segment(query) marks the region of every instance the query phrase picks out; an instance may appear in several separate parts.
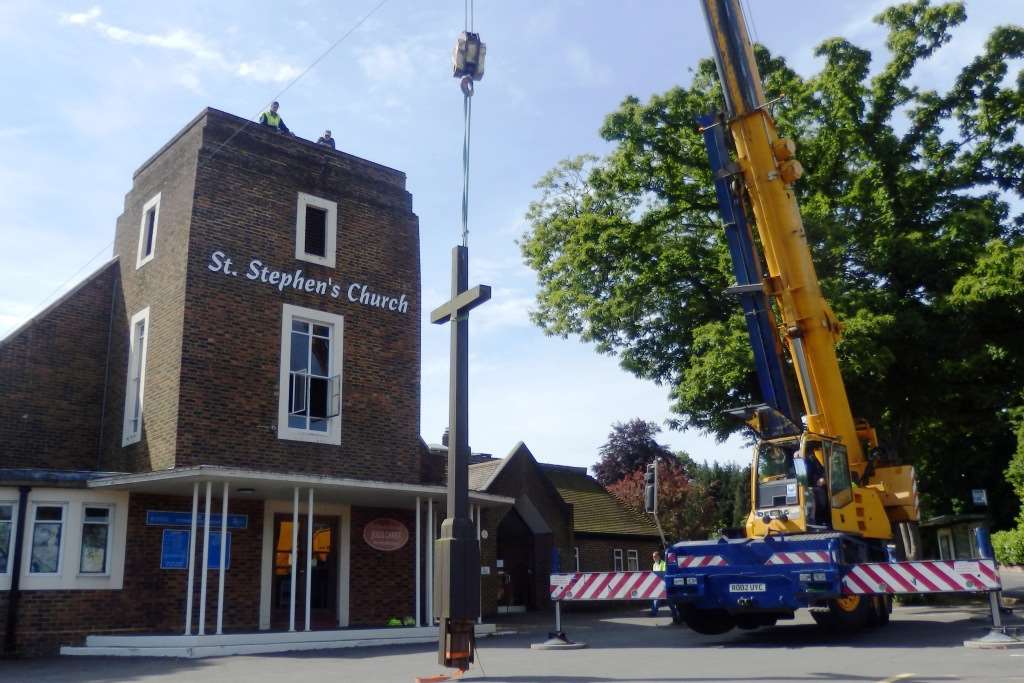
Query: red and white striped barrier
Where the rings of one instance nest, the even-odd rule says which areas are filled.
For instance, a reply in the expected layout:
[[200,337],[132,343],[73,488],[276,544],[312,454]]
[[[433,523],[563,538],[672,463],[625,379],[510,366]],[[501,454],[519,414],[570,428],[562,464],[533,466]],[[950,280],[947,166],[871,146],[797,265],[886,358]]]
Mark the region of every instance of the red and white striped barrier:
[[679,556],[677,559],[677,565],[681,568],[698,568],[710,566],[723,566],[729,564],[723,556],[715,555],[710,556]]
[[961,561],[932,561],[862,564],[854,565],[844,577],[842,591],[848,594],[874,594],[878,593],[901,594],[979,592],[1001,590],[1001,581],[994,562],[990,560],[965,560]]
[[615,572],[552,574],[550,578],[550,598],[555,601],[643,600],[664,599],[666,595],[665,583],[661,574],[649,571],[634,571],[630,572]]
[[825,563],[830,562],[829,553],[820,551],[806,551],[802,552],[789,552],[775,553],[771,555],[765,564],[769,565],[790,564],[804,564]]

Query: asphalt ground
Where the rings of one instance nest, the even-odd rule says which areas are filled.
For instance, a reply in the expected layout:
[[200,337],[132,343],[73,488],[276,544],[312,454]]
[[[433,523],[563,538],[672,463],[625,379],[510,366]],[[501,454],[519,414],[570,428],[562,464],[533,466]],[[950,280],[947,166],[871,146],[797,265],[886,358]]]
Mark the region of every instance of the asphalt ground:
[[[569,651],[533,651],[528,645],[544,640],[550,624],[543,614],[499,622],[504,634],[480,640],[477,665],[461,680],[509,683],[698,682],[743,681],[766,683],[777,681],[1024,681],[1024,650],[979,650],[964,648],[962,642],[988,632],[987,610],[981,602],[964,605],[898,607],[890,624],[884,628],[842,636],[823,633],[803,611],[796,620],[770,628],[705,637],[671,624],[667,616],[648,617],[638,604],[612,611],[566,612],[562,625],[571,638],[588,643],[588,649]],[[411,683],[415,676],[441,673],[434,646],[423,645],[351,649],[261,656],[239,656],[193,660],[172,659],[64,658],[0,662],[0,680],[4,683],[63,683],[203,681],[213,683],[304,683],[308,681]],[[1024,624],[1016,615],[1007,623]]]

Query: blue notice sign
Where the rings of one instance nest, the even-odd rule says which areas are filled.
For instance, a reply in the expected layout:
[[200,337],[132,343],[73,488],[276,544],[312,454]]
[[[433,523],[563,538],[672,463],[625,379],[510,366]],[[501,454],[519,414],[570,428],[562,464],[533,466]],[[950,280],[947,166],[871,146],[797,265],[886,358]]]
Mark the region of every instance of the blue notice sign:
[[187,530],[164,529],[163,533],[160,563],[160,569],[187,569],[188,563],[189,536],[190,532]]
[[[188,569],[189,530],[164,529],[163,533],[160,564],[161,569]],[[207,569],[219,570],[220,560],[221,532],[211,532],[210,536]],[[231,559],[231,535],[230,531],[227,535],[227,543],[225,551],[225,570],[230,569]]]
[[[210,537],[208,558],[207,569],[219,569],[220,563],[220,532],[211,532]],[[230,569],[231,559],[231,533],[227,533],[227,542],[225,556],[225,570]]]
[[[191,526],[191,512],[186,512],[146,510],[146,526]],[[248,516],[244,514],[228,514],[228,528],[233,529],[247,529]],[[211,528],[220,528],[222,516],[218,514],[211,514]],[[204,526],[205,517],[204,513],[198,513],[196,522],[199,529]]]

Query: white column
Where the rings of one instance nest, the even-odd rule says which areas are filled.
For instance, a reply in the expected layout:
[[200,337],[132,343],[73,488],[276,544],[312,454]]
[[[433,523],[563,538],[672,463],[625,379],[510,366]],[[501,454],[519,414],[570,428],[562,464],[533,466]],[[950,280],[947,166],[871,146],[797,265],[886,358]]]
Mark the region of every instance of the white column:
[[314,494],[312,486],[308,492],[307,531],[306,566],[305,605],[305,631],[311,631],[311,587],[312,565],[313,520]]
[[421,501],[420,497],[416,497],[415,502],[416,507],[415,518],[415,621],[417,627],[422,626],[421,615],[421,520],[420,507]]
[[289,631],[294,633],[295,629],[295,605],[297,573],[298,565],[297,550],[299,515],[298,507],[299,505],[299,487],[295,486],[293,494],[293,514],[292,541],[290,557],[291,561],[290,600]]
[[208,556],[209,552],[211,517],[211,504],[212,482],[208,481],[206,483],[205,497],[204,540],[202,557],[201,572],[200,606],[199,617],[199,624],[198,635],[205,635],[205,619],[207,595]]
[[222,517],[220,546],[218,588],[217,625],[215,634],[219,635],[223,633],[223,607],[225,580],[226,558],[228,539],[228,509],[229,485],[226,480],[223,485],[222,504]]
[[434,534],[433,527],[433,500],[428,497],[427,524],[427,533],[426,540],[427,548],[426,571],[426,602],[427,612],[425,621],[429,625],[433,625],[433,571],[434,557],[433,538]]
[[[482,555],[481,532],[481,509],[478,503],[474,508],[474,516],[476,523],[476,527],[478,546],[478,553],[481,557],[481,567],[482,565]],[[478,623],[482,623],[482,574],[478,586],[479,590],[478,607]]]
[[191,635],[193,603],[195,556],[198,506],[198,500],[199,482],[195,482],[193,488],[192,511],[189,541],[188,570],[188,579],[186,605],[186,613],[184,635]]

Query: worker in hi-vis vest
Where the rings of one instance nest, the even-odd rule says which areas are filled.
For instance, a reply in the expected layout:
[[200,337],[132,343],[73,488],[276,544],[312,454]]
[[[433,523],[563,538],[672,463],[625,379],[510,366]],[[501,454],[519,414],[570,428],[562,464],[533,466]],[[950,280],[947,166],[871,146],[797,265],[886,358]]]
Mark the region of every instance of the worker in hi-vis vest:
[[279,114],[277,113],[279,108],[279,103],[275,100],[270,106],[269,110],[262,113],[259,120],[260,124],[268,126],[285,133],[290,133],[290,131]]
[[[652,571],[662,576],[666,570],[666,563],[662,558],[661,551],[655,550],[652,554]],[[651,616],[657,616],[659,609],[659,599],[653,599],[651,607]]]

